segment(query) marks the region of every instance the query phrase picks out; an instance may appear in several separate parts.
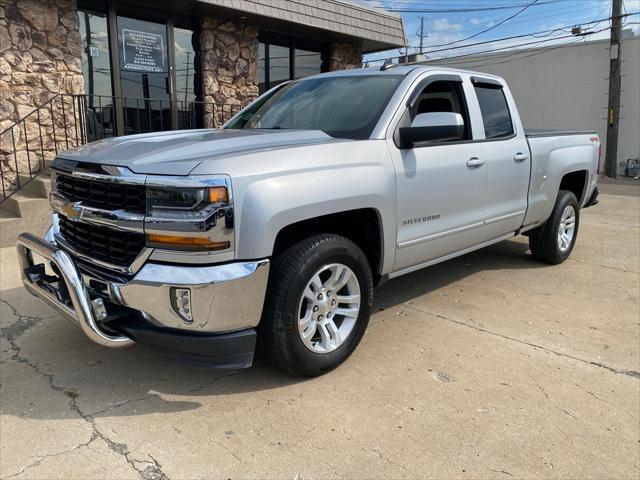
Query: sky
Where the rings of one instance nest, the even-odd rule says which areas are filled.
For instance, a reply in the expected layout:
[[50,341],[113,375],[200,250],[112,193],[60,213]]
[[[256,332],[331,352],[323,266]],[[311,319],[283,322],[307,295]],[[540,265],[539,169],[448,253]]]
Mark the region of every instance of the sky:
[[[424,17],[424,31],[427,36],[423,38],[424,50],[430,58],[449,58],[460,55],[493,51],[505,51],[510,49],[543,47],[565,43],[605,39],[609,38],[609,20],[582,26],[584,31],[597,32],[583,37],[571,37],[571,26],[611,17],[611,0],[536,0],[492,0],[351,0],[371,7],[392,10],[413,10],[412,12],[396,12],[403,17],[404,28],[411,48],[409,53],[418,53],[420,17]],[[624,19],[627,28],[633,29],[635,35],[640,35],[640,0],[624,0],[623,13],[635,14]],[[364,60],[370,64],[380,63],[386,58],[400,55],[399,49],[365,55]],[[517,35],[525,35],[519,38],[505,39]],[[416,12],[415,10],[431,10],[427,12]],[[511,20],[507,18],[517,13]]]

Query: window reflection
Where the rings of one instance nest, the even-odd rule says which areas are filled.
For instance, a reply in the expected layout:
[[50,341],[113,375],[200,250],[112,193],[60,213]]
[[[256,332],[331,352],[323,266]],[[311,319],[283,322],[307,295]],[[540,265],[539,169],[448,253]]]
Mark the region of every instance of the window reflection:
[[264,93],[267,89],[266,78],[266,45],[260,42],[258,52],[258,76],[259,92],[260,94]]
[[112,89],[112,82],[109,53],[109,40],[106,14],[79,9],[78,13],[80,28],[79,28],[82,46],[82,64],[84,83],[84,90],[87,95],[86,99],[87,135],[92,140],[114,135],[114,123]]
[[82,61],[83,73],[85,84],[85,91],[89,94],[94,94],[112,96],[112,90],[106,15],[102,14],[85,11],[79,11],[80,29],[81,41],[83,49],[82,54]]
[[189,102],[195,100],[194,84],[195,72],[195,61],[196,57],[194,48],[192,42],[193,32],[187,29],[175,28],[174,33],[175,62],[176,80],[176,96],[178,101]]
[[289,54],[290,50],[289,48],[275,45],[269,45],[269,84],[270,88],[290,79],[290,61]]
[[314,52],[295,48],[295,59],[294,64],[295,66],[294,79],[302,78],[303,77],[320,73],[322,60],[320,52]]
[[[322,65],[322,52],[308,49],[296,48],[296,39],[279,39],[280,44],[265,42],[259,43],[258,64],[258,74],[259,92],[262,93],[275,86],[286,81],[320,73]],[[290,63],[293,58],[293,65]]]
[[178,124],[177,128],[190,128],[203,126],[201,121],[202,115],[201,108],[193,103],[196,99],[197,95],[196,82],[197,75],[196,71],[199,67],[193,43],[194,39],[194,34],[191,30],[179,28],[174,28],[175,73],[176,83],[176,87],[175,98],[177,107],[178,119]]

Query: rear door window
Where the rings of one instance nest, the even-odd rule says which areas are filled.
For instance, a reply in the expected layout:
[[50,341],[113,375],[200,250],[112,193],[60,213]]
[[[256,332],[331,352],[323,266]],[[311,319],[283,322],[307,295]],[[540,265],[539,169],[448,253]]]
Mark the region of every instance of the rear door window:
[[503,88],[493,85],[477,84],[474,88],[480,107],[483,119],[486,139],[497,139],[512,136],[514,132],[512,120],[506,98],[504,94]]

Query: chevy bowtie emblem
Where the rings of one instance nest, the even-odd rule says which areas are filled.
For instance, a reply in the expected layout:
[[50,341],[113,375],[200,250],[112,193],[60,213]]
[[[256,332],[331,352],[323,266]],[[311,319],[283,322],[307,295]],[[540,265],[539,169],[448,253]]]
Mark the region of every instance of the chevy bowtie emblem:
[[61,206],[61,210],[64,215],[70,220],[77,221],[81,219],[83,211],[83,209],[74,203],[68,203]]

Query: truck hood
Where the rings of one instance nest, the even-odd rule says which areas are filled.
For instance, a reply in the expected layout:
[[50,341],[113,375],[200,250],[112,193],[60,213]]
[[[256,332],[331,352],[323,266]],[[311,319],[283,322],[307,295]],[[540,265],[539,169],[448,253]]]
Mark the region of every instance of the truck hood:
[[269,130],[249,130],[204,129],[196,130],[171,131],[111,138],[97,141],[60,153],[58,157],[74,161],[127,167],[134,172],[144,174],[187,175],[202,162],[217,158],[233,156],[265,150],[281,149],[296,146],[328,143],[339,141],[321,131]]

